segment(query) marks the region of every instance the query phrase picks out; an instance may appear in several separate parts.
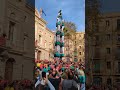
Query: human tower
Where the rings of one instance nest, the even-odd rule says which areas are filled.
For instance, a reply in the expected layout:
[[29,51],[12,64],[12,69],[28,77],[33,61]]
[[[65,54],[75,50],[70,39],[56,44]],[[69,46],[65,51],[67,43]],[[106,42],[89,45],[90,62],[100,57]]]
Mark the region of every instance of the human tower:
[[56,60],[62,60],[62,59],[64,56],[64,31],[63,33],[64,27],[64,21],[62,17],[62,12],[61,9],[58,13],[56,25],[56,29],[55,42],[55,52],[54,56]]

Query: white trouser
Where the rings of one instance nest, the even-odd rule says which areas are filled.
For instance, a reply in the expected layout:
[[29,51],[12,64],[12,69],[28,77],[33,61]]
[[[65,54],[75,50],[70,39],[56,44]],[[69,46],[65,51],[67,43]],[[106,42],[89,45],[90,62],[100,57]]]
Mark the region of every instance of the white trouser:
[[85,90],[85,83],[83,84],[81,84],[80,90]]

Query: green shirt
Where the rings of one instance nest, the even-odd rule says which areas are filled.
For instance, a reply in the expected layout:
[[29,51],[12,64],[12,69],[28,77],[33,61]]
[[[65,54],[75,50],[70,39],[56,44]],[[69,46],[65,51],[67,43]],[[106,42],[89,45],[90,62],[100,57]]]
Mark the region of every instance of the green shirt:
[[69,67],[73,70],[74,68],[74,66]]
[[47,72],[48,71],[45,67],[43,70],[43,72]]
[[63,66],[62,68],[63,72],[65,69]]
[[49,70],[50,70],[50,67],[46,68]]

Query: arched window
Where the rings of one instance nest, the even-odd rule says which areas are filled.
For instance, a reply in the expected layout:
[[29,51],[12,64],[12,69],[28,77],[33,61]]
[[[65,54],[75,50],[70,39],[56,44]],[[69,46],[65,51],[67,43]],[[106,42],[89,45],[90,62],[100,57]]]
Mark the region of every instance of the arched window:
[[107,79],[107,84],[110,85],[112,85],[112,79],[110,78]]
[[16,16],[14,12],[11,12],[10,15],[11,18],[15,18]]
[[11,81],[12,81],[13,71],[13,62],[14,62],[16,61],[12,58],[10,58],[6,61],[5,70],[5,79]]
[[42,51],[38,51],[37,56],[37,60],[40,60],[41,52]]
[[14,36],[15,28],[15,23],[11,21],[9,22],[9,26],[8,39],[12,41],[13,41],[15,34]]

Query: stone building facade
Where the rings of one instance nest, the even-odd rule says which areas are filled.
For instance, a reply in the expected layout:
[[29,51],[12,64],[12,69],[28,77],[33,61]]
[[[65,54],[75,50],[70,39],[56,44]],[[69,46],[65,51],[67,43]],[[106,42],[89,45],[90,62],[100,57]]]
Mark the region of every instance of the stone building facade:
[[0,77],[4,79],[11,80],[15,80],[28,79],[32,80],[33,78],[34,72],[33,74],[34,66],[34,44],[31,43],[34,43],[34,10],[35,12],[34,7],[30,6],[25,0],[1,0],[0,7],[0,44]]
[[64,57],[65,60],[76,61],[76,60],[82,62],[84,62],[85,58],[84,52],[85,54],[84,49],[85,51],[85,45],[84,47],[85,43],[85,38],[84,37],[85,33],[83,32],[76,32],[75,35],[76,38],[73,40],[71,38],[69,39],[65,37],[65,49],[64,47],[65,51],[65,59]]
[[111,90],[116,90],[120,83],[120,50],[120,17],[120,13],[115,13],[107,14],[108,13],[101,15],[100,20],[98,26],[94,32],[92,32],[91,36],[88,36],[87,39],[88,41],[85,42],[87,43],[86,50],[86,62],[90,64],[88,65],[90,69],[89,72],[90,72],[88,77],[93,79],[91,80],[93,81],[86,80],[88,81],[98,85],[102,85],[106,87],[107,88],[111,88]]
[[75,40],[77,51],[77,55],[78,57],[77,56],[78,61],[83,62],[84,64],[85,60],[85,33],[83,32],[77,32],[76,35],[76,42]]
[[48,29],[46,25],[47,25],[47,23],[40,15],[40,14],[36,8],[35,15],[35,40],[36,44],[35,55],[35,59],[40,60],[51,60],[49,61],[53,60],[54,52],[54,35],[55,35],[52,31]]

